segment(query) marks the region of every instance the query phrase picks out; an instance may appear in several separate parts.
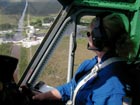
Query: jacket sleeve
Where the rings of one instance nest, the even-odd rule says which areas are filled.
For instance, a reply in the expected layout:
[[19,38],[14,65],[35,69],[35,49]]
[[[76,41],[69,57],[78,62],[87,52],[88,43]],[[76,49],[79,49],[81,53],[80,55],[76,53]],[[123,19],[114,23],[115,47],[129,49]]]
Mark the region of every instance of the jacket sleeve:
[[71,98],[69,97],[72,97],[72,94],[74,89],[75,81],[72,79],[70,82],[57,87],[55,88],[60,92],[62,99],[62,101],[67,101]]
[[77,84],[75,78],[76,80],[76,76],[82,72],[86,70],[87,70],[91,69],[94,63],[96,63],[96,60],[93,60],[91,63],[91,60],[86,60],[82,63],[81,63],[76,72],[74,76],[71,81],[67,83],[57,87],[55,88],[60,92],[62,99],[62,101],[66,101],[70,99],[72,96],[74,90]]

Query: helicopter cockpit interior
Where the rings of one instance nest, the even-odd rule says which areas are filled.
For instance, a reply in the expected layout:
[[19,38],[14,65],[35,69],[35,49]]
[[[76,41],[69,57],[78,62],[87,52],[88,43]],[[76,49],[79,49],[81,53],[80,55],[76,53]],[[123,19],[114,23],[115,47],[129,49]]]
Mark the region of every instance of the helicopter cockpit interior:
[[[135,54],[130,56],[130,62],[137,61],[139,62],[140,58],[140,40],[139,42],[140,36],[140,29],[139,31],[140,25],[140,10],[139,8],[140,4],[140,0],[129,0],[125,1],[121,0],[116,1],[114,0],[102,0],[104,1],[96,0],[58,0],[61,6],[60,11],[57,11],[57,15],[49,28],[44,28],[48,30],[47,31],[44,36],[43,39],[39,45],[37,45],[37,48],[31,47],[25,48],[27,49],[22,49],[13,45],[10,48],[20,49],[20,53],[22,53],[23,57],[19,58],[25,61],[19,61],[18,68],[18,77],[20,78],[17,83],[18,87],[26,85],[29,89],[41,92],[45,92],[50,90],[54,88],[59,85],[63,84],[70,81],[81,62],[86,59],[91,59],[93,56],[93,52],[87,50],[87,36],[86,34],[89,30],[89,24],[91,23],[92,19],[96,17],[96,16],[105,15],[113,13],[117,13],[121,15],[128,31],[132,40],[134,41],[135,45]],[[41,36],[34,37],[30,34],[27,40],[34,40],[36,38],[40,38]],[[21,67],[22,62],[27,65]],[[21,74],[20,69],[24,69]],[[28,25],[31,25],[30,22],[28,21]],[[0,44],[0,46],[4,46],[4,44]],[[28,57],[25,59],[26,55],[27,53]],[[22,52],[26,50],[26,53]],[[24,39],[23,42],[26,42]],[[29,45],[29,43],[26,44]],[[41,18],[44,16],[40,17]],[[41,31],[42,32],[45,30]]]

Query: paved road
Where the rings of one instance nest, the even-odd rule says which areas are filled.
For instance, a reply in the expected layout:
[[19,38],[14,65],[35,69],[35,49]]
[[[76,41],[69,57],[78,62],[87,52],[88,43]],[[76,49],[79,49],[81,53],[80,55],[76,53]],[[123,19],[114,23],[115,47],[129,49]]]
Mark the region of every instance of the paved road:
[[[11,52],[11,56],[16,58],[19,59],[20,59],[20,46],[16,45],[13,45],[12,48]],[[18,77],[18,73],[19,67],[18,65],[14,73],[14,78],[17,83],[19,81]]]

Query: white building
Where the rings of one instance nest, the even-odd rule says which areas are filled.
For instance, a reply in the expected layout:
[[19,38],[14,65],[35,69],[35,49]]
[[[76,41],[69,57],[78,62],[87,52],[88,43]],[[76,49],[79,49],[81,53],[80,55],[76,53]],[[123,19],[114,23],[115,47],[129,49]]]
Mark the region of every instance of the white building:
[[28,25],[26,31],[26,33],[29,39],[34,36],[35,32],[35,30],[34,26]]

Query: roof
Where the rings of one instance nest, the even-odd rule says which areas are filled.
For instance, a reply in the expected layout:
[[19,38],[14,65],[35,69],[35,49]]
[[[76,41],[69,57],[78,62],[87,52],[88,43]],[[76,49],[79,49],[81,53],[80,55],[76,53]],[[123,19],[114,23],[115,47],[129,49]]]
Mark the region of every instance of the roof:
[[71,4],[72,3],[77,4],[75,5],[89,6],[98,7],[113,8],[127,10],[133,11],[139,9],[140,5],[140,0],[57,0],[64,6],[66,6]]
[[130,10],[131,11],[139,9],[140,5],[140,0],[74,0],[75,4],[80,5],[84,5],[97,7],[101,7],[114,8],[119,9]]

